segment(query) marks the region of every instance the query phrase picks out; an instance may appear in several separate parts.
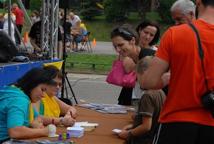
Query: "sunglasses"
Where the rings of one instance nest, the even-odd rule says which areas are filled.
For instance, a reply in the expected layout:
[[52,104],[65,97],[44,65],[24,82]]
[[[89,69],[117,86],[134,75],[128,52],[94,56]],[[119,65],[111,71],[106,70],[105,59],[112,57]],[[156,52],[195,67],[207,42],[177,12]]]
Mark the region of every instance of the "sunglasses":
[[119,33],[128,37],[134,37],[133,34],[122,28],[117,28],[113,31],[118,31]]

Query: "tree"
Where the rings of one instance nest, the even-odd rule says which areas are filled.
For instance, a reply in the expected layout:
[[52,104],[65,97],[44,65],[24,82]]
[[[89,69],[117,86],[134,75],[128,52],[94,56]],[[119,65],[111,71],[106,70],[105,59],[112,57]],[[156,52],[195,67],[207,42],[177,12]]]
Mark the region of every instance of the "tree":
[[130,7],[131,0],[105,0],[104,3],[104,11],[106,18],[107,21],[114,22],[118,22],[126,20],[128,16]]
[[83,19],[91,20],[96,16],[101,15],[102,11],[102,9],[101,11],[97,5],[97,3],[100,1],[98,0],[82,0],[81,5],[81,9],[80,13],[83,17]]
[[40,10],[41,6],[42,6],[42,2],[44,1],[41,0],[30,0],[30,9],[33,10]]
[[173,21],[171,17],[170,9],[172,5],[176,0],[158,0],[160,1],[160,5],[158,9],[159,14],[162,19],[164,23],[171,24],[173,23]]

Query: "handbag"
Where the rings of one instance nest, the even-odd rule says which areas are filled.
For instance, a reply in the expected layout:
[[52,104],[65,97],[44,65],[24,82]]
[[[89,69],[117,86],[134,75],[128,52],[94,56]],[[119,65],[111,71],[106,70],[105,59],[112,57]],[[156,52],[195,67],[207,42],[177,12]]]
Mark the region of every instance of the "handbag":
[[204,54],[201,43],[198,31],[194,25],[190,23],[189,25],[195,33],[197,39],[198,47],[199,56],[201,61],[201,63],[203,74],[205,78],[205,84],[207,91],[206,93],[202,95],[201,100],[202,104],[204,107],[205,108],[211,112],[213,119],[214,117],[214,91],[209,89],[208,84],[208,80],[207,80],[205,68],[203,60],[204,56]]
[[132,87],[132,89],[135,85],[136,79],[136,73],[133,71],[129,73],[126,73],[124,68],[123,63],[122,61],[118,59],[113,62],[112,68],[108,75],[107,74],[106,82],[110,83],[108,84],[113,84],[119,86],[128,87]]

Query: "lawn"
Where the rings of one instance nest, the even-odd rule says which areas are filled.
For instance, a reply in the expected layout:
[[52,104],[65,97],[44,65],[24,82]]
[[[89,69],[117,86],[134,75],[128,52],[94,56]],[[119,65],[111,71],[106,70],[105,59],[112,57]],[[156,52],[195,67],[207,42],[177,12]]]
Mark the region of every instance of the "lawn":
[[[110,41],[110,34],[113,28],[117,26],[123,24],[121,23],[110,23],[106,21],[104,15],[95,17],[95,20],[91,21],[84,21],[89,32],[90,30],[91,34],[91,39],[95,38],[98,41]],[[134,26],[132,27],[136,27],[137,25],[140,21],[139,17],[138,17],[137,13],[130,13],[130,15],[127,21],[122,23],[128,23],[132,25]]]
[[[86,54],[72,53],[70,54],[69,54],[66,60],[66,70],[70,72],[79,73],[91,73],[102,74],[106,74],[110,71],[112,64],[112,62],[116,59],[116,55],[110,55],[98,54],[100,55],[94,54]],[[93,66],[94,64],[94,68]]]

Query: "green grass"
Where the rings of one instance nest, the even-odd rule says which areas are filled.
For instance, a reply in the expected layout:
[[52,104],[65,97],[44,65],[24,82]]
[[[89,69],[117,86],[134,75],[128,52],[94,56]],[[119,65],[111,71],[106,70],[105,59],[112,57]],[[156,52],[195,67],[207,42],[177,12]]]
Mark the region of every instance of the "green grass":
[[[103,15],[95,17],[95,20],[91,21],[85,21],[87,29],[91,32],[91,41],[94,38],[96,38],[97,41],[111,41],[110,38],[110,34],[113,28],[117,26],[123,24],[121,23],[110,23],[105,20],[105,16]],[[134,26],[135,28],[140,21],[140,19],[137,13],[131,12],[127,21],[123,22],[124,23],[128,23]]]
[[[72,53],[70,54],[69,54],[66,60],[66,69],[70,72],[87,73],[105,74],[110,71],[112,64],[112,62],[116,59],[116,55],[110,55],[98,54],[100,55],[94,54],[84,54]],[[72,68],[70,64],[71,62],[76,63],[74,62],[78,62],[78,64],[74,64],[74,65]],[[95,65],[95,70],[92,69],[92,64],[94,63]],[[103,64],[105,65],[102,65]]]

